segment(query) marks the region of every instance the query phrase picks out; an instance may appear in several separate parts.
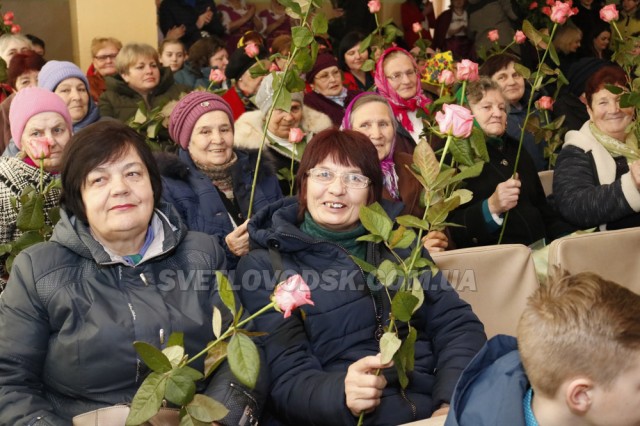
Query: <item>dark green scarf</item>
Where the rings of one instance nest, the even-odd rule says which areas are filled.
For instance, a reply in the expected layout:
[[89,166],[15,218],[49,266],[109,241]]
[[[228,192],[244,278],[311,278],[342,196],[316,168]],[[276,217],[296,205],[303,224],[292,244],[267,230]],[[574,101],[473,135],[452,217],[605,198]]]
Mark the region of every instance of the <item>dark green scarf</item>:
[[364,260],[366,256],[366,242],[356,241],[357,238],[366,234],[368,232],[360,222],[357,227],[351,230],[345,231],[333,231],[325,228],[319,225],[314,221],[309,212],[305,212],[305,217],[300,227],[303,232],[317,239],[321,240],[330,241],[338,244],[344,248],[352,255]]

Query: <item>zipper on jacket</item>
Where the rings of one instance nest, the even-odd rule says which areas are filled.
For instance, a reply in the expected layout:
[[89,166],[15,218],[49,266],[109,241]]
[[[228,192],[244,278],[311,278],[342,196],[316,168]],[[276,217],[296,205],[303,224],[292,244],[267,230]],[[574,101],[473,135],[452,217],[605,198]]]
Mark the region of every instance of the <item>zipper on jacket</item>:
[[400,386],[401,394],[402,398],[409,404],[412,412],[413,420],[417,420],[417,409],[415,405],[407,396],[405,391],[406,390],[401,387]]
[[[380,293],[378,292],[375,294],[368,285],[366,276],[362,268],[357,263],[350,259],[352,262],[359,270],[373,303],[374,313],[376,321],[376,329],[374,332],[374,338],[379,342],[384,333],[383,320],[383,306]],[[282,236],[293,238],[311,245],[326,243],[337,247],[349,256],[349,252],[341,245],[330,241],[324,240],[311,241],[304,239],[292,234],[283,233]]]

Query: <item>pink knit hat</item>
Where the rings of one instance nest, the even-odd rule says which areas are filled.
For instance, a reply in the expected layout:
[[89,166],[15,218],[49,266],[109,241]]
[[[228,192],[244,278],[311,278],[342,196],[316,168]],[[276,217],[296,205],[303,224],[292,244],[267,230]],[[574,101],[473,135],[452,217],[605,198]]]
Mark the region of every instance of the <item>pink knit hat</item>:
[[56,94],[43,88],[37,87],[29,87],[19,91],[12,102],[9,114],[9,119],[12,139],[18,148],[21,149],[21,138],[25,127],[30,118],[40,113],[47,112],[55,112],[61,115],[65,122],[70,133],[73,132],[72,120],[70,116],[66,105],[62,99]]
[[222,111],[228,115],[232,128],[234,125],[233,114],[229,105],[224,99],[217,95],[206,91],[194,91],[185,96],[179,101],[171,112],[169,126],[169,132],[171,139],[187,151],[193,130],[198,119],[204,114],[213,111]]

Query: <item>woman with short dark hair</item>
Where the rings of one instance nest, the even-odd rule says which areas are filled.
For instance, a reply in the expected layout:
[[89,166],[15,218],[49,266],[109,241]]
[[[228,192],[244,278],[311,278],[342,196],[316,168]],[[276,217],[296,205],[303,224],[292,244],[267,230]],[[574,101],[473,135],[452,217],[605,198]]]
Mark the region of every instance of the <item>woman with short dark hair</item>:
[[[211,325],[214,307],[223,312],[224,327],[232,322],[220,300],[214,273],[225,268],[225,255],[216,239],[201,233],[189,232],[171,206],[161,202],[161,178],[150,149],[138,133],[123,124],[110,120],[93,124],[79,132],[65,150],[62,171],[63,209],[50,241],[30,247],[16,258],[7,288],[0,300],[0,424],[70,424],[74,416],[118,404],[129,403],[150,371],[142,362],[133,345],[138,340],[164,350],[172,333],[183,333],[186,354],[196,354],[215,338]],[[230,410],[220,424],[238,424],[241,418],[259,416],[262,384],[253,391],[246,389],[234,379],[227,365],[223,364],[213,375],[198,382],[195,391],[213,397]],[[203,372],[204,366],[201,358],[193,367]],[[182,283],[180,277],[193,276],[197,278]]]
[[[376,370],[391,367],[379,361],[380,337],[390,318],[390,304],[385,292],[373,278],[366,275],[351,258],[356,257],[378,266],[383,261],[397,261],[383,244],[358,240],[367,233],[359,218],[360,208],[381,200],[384,184],[376,149],[367,137],[355,131],[328,129],[316,135],[307,146],[297,174],[298,197],[284,199],[257,213],[248,224],[254,250],[240,260],[236,273],[241,299],[249,313],[261,308],[261,300],[269,294],[273,284],[291,274],[301,274],[310,286],[315,306],[305,309],[306,316],[295,315],[285,320],[269,313],[256,318],[256,328],[269,333],[261,339],[270,372],[270,414],[283,424],[354,424],[362,411],[366,412],[365,424],[397,424],[444,414],[458,375],[486,340],[481,324],[468,305],[460,299],[441,275],[431,276],[428,268],[421,273],[425,291],[425,304],[415,313],[410,325],[418,330],[415,346],[415,367],[407,388],[402,390],[395,373],[375,375]],[[393,219],[401,211],[401,204],[383,202],[384,208]],[[400,256],[407,257],[408,251],[399,250]],[[275,271],[286,271],[280,279]],[[401,334],[408,330],[401,324]]]

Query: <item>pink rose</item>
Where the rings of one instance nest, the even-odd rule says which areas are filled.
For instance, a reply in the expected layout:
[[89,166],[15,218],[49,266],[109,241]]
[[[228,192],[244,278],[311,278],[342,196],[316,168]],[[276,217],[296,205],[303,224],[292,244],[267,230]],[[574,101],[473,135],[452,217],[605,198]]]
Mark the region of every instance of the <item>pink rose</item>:
[[546,96],[542,96],[539,100],[535,102],[535,106],[540,110],[552,110],[554,101],[552,97]]
[[462,81],[476,81],[479,79],[478,72],[478,64],[467,59],[464,59],[457,64],[457,71],[456,76],[457,80]]
[[534,1],[535,2],[532,2],[529,6],[529,10],[533,10],[537,8],[538,7],[538,3]]
[[552,22],[557,23],[561,25],[564,24],[569,17],[574,15],[577,13],[577,9],[571,7],[572,5],[571,0],[565,2],[557,1],[551,6],[549,16]]
[[217,69],[212,69],[209,76],[209,81],[216,83],[220,83],[226,80],[226,78],[225,74],[221,70],[216,68]]
[[296,144],[302,141],[304,137],[304,134],[300,128],[291,128],[289,132],[289,134],[288,138],[289,142]]
[[514,40],[516,43],[517,44],[524,44],[527,39],[527,38],[523,31],[519,30],[515,32],[514,39]]
[[13,21],[11,20],[9,20],[5,19],[4,22],[5,25],[9,26],[13,25]]
[[370,13],[376,13],[380,11],[381,5],[379,0],[370,0],[367,5],[369,9]]
[[21,32],[21,26],[16,24],[15,24],[11,26],[11,33],[16,34]]
[[8,11],[3,15],[3,19],[6,21],[13,21],[14,17],[14,13],[12,11]]
[[51,141],[45,137],[40,138],[32,138],[27,141],[29,145],[30,150],[32,157],[32,159],[36,160],[48,158],[50,155],[50,151]]
[[414,22],[412,25],[412,29],[414,33],[419,33],[421,32],[423,28],[420,22]]
[[314,303],[311,299],[310,290],[308,286],[301,275],[297,274],[290,277],[285,281],[278,284],[271,299],[275,302],[277,311],[284,312],[284,318],[288,318],[291,314],[291,312],[300,306],[307,304],[314,305]]
[[468,108],[455,104],[444,104],[442,110],[436,113],[435,119],[438,124],[440,132],[444,134],[451,135],[457,138],[466,138],[470,136],[473,126],[473,116]]
[[280,70],[277,64],[275,62],[271,64],[269,68],[269,72],[273,72],[280,71]]
[[495,29],[488,32],[487,37],[491,42],[497,42],[499,39],[499,33],[497,29]]
[[248,43],[245,47],[244,49],[246,54],[249,58],[254,58],[259,52],[259,47],[254,43]]
[[600,18],[604,21],[608,23],[612,21],[617,21],[619,17],[619,14],[615,4],[611,4],[604,6],[600,11]]
[[445,84],[443,85],[449,86],[453,85],[455,82],[455,76],[453,72],[450,70],[446,69],[442,71],[441,70],[438,80],[440,84]]

